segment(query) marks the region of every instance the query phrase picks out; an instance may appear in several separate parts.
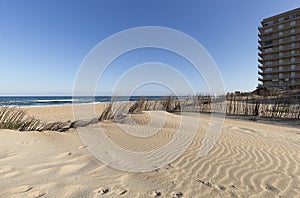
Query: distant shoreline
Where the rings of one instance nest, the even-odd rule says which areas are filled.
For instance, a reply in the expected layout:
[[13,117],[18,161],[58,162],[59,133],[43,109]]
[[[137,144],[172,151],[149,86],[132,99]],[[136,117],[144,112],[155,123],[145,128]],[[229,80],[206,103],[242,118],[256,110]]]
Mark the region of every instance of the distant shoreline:
[[[96,104],[103,103],[103,104],[111,102],[111,100],[115,97],[113,96],[94,96],[96,97],[82,96],[73,98],[73,96],[0,96],[0,107],[6,106],[13,107],[20,107],[24,108],[31,107],[57,106],[65,106],[77,104]],[[118,96],[116,100],[117,101],[136,101],[141,97],[139,96]],[[144,96],[146,97],[150,100],[157,100],[161,98],[163,96]]]

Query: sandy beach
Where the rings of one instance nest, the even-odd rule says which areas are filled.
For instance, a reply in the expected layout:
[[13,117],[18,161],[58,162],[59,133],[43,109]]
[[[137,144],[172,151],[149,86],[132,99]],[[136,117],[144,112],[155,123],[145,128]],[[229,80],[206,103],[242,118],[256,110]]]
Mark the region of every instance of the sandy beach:
[[[284,126],[252,121],[226,118],[221,135],[213,148],[206,156],[199,158],[198,152],[210,121],[210,115],[201,114],[199,127],[196,135],[188,149],[177,159],[164,167],[149,172],[137,173],[132,173],[115,169],[108,166],[96,159],[82,142],[76,130],[72,129],[62,133],[50,131],[38,132],[21,132],[9,130],[0,130],[0,197],[298,197],[300,193],[300,129],[290,126]],[[132,115],[134,123],[125,121],[121,125],[125,127],[137,125],[142,131],[149,122],[149,116],[165,116],[164,124],[160,119],[153,121],[149,127],[162,126],[158,133],[148,138],[144,138],[141,142],[125,133],[116,123],[108,121],[97,124],[104,128],[113,142],[128,150],[139,152],[150,150],[169,142],[180,125],[181,116],[158,111]],[[28,114],[49,122],[74,120],[71,106],[55,106],[53,107],[39,107],[27,108]],[[99,126],[95,124],[87,126],[87,131]],[[101,112],[104,105],[97,105],[97,111]],[[195,113],[184,116],[197,116]]]

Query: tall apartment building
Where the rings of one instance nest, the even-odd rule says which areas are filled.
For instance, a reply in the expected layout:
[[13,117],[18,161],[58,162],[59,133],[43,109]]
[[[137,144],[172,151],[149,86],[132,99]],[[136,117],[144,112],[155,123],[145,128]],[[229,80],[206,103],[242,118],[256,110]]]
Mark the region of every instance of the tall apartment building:
[[259,27],[259,60],[258,73],[261,77],[257,79],[262,82],[258,86],[269,87],[285,88],[289,89],[300,88],[300,8],[299,8],[264,19],[261,23],[261,27]]

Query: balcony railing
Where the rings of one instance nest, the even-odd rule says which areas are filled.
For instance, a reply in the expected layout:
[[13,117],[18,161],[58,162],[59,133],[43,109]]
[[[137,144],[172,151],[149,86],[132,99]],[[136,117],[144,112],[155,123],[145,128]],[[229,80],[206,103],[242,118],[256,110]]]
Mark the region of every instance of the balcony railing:
[[280,22],[276,21],[273,21],[273,24],[269,24],[268,26],[264,26],[264,25],[262,22],[261,25],[259,27],[259,29],[269,27],[276,27],[280,24],[289,24],[289,22],[297,20],[296,21],[300,20],[299,19],[299,16],[295,17],[297,18],[292,18],[288,17],[284,18],[284,20]]
[[269,74],[279,73],[292,72],[298,72],[300,71],[300,67],[298,67],[294,69],[288,68],[287,70],[287,68],[280,70],[278,69],[274,70],[276,69],[270,70],[263,70],[262,68],[262,71],[258,71],[258,74],[262,75]]
[[263,76],[265,77],[258,77],[258,80],[261,81],[266,81],[275,79],[279,79],[279,78],[274,76],[273,78],[273,76],[269,77]]
[[287,79],[289,80],[285,82],[287,82],[293,79],[293,80],[298,79],[300,79],[300,75],[290,76],[286,75],[284,76],[270,76],[258,77],[258,80],[261,81],[269,81],[274,79],[281,80],[285,81]]
[[[273,36],[268,37],[270,38],[262,38],[258,41],[262,46],[264,43],[264,42],[275,39],[278,39],[272,42],[274,43],[271,44],[279,43],[277,44],[282,44],[291,42],[295,42],[300,40],[300,36],[295,36],[295,38],[293,39],[289,38],[291,37],[284,38],[283,37],[285,37],[285,35],[281,36],[277,35],[273,35]],[[279,39],[282,38],[284,39],[281,41],[283,42],[279,42]]]
[[300,36],[295,37],[294,39],[288,38],[283,39],[282,42],[279,42],[279,40],[276,40],[272,42],[273,43],[268,45],[264,44],[266,42],[264,41],[258,41],[261,47],[276,46],[289,44],[291,43],[300,41]]
[[[268,34],[272,32],[273,34],[273,32],[277,32],[289,29],[295,27],[296,27],[300,24],[300,20],[297,20],[295,17],[293,20],[292,18],[289,22],[295,21],[297,22],[293,25],[290,25],[290,23],[281,23],[274,24],[267,26],[262,27],[264,26],[262,26],[258,28],[259,32],[263,35],[264,34]],[[266,28],[267,30],[268,28],[272,28],[272,31],[268,32],[265,32]],[[278,25],[281,25],[279,24],[285,25],[281,28],[279,28]]]
[[[295,49],[300,47],[300,44],[296,44],[292,47],[293,46],[288,46],[282,47],[280,50],[279,47],[273,48],[273,50],[269,52],[262,52],[262,51],[264,47],[260,47],[259,45],[258,49],[263,53],[271,53],[281,51],[283,51]],[[272,45],[270,46],[266,46],[268,47],[272,47]]]
[[264,68],[271,67],[275,67],[289,65],[293,65],[298,64],[296,65],[300,64],[300,61],[290,62],[291,61],[286,61],[282,63],[276,62],[269,65],[258,65],[258,68],[262,69]]
[[285,76],[280,76],[277,78],[282,79],[293,79],[300,78],[300,75],[290,76],[292,75],[283,75]]
[[287,58],[296,56],[300,56],[300,51],[298,52],[294,53],[296,54],[288,53],[284,53],[284,54],[280,56],[278,55],[274,55],[269,57],[259,58],[258,59],[259,62],[262,63],[266,61],[275,60],[283,58]]

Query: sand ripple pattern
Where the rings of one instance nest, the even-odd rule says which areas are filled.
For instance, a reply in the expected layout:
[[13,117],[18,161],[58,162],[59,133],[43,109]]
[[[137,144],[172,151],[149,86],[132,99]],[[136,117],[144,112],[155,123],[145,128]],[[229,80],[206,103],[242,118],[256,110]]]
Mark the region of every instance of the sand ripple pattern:
[[[11,131],[1,131],[0,136],[1,143],[0,148],[0,197],[254,197],[300,197],[300,133],[299,129],[248,121],[226,119],[222,134],[214,147],[206,156],[199,158],[198,155],[210,118],[203,114],[200,118],[200,126],[197,134],[189,147],[182,156],[166,166],[151,172],[141,173],[132,173],[120,171],[109,167],[96,160],[82,143],[74,130],[67,133],[55,133],[51,132],[37,133],[22,133]],[[151,122],[151,128],[161,128],[159,132],[147,138],[134,138],[127,134],[124,134],[117,124],[110,122],[101,123],[102,127],[106,129],[108,135],[112,141],[128,150],[141,152],[159,148],[171,140],[179,125],[180,116],[169,114],[162,128],[160,123]],[[142,126],[150,122],[146,114],[142,116],[134,115],[136,132],[146,133]],[[130,126],[126,120],[121,124]],[[180,137],[184,141],[184,135]],[[88,126],[92,128],[98,126]]]

